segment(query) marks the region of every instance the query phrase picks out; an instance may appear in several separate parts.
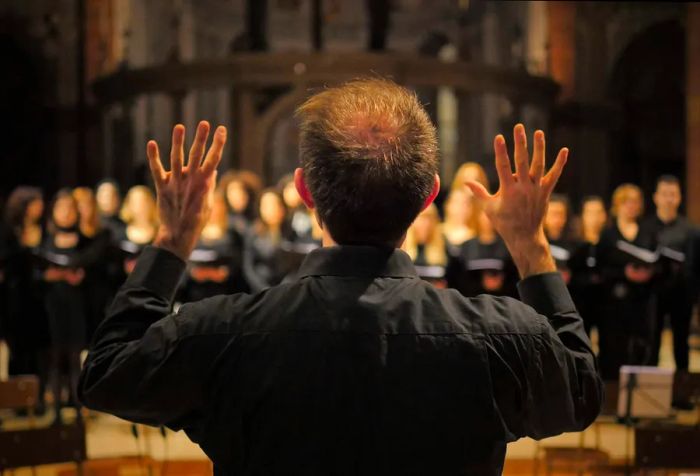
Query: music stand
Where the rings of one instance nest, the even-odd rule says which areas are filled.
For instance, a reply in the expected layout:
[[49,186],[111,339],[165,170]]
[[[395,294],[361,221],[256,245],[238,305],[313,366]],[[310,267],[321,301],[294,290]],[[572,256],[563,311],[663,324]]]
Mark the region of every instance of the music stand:
[[672,412],[673,376],[674,370],[648,366],[622,366],[620,370],[619,391],[617,413],[619,418],[623,418],[626,423],[639,419],[661,419],[670,417]]
[[631,474],[629,433],[640,419],[663,419],[671,416],[671,406],[673,387],[673,371],[669,369],[663,369],[658,367],[642,366],[621,366],[620,371],[618,402],[617,412],[618,418],[627,427],[625,448],[626,452],[625,474]]

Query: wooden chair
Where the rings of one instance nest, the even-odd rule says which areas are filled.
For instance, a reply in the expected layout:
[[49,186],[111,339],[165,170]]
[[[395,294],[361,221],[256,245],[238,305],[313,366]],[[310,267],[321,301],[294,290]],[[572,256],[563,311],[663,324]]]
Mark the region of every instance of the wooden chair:
[[607,452],[595,448],[575,447],[552,447],[548,448],[544,448],[544,459],[547,476],[562,472],[575,473],[581,476],[589,473],[596,468],[609,464],[609,456]]
[[44,428],[35,428],[34,409],[38,400],[39,386],[38,378],[34,376],[21,376],[0,382],[0,409],[27,409],[30,419],[30,428],[26,429],[7,431],[0,431],[0,476],[5,470],[23,467],[33,467],[45,464],[75,462],[78,467],[78,473],[82,474],[82,463],[86,458],[85,428],[82,424]]
[[33,415],[34,409],[38,401],[39,385],[38,377],[31,375],[13,377],[6,381],[0,381],[0,409],[7,410],[15,410],[26,409],[31,418]]
[[33,467],[48,464],[53,464],[69,462],[75,462],[78,468],[78,474],[82,474],[82,462],[86,460],[86,447],[85,430],[82,424],[0,432],[0,474],[3,470],[24,467]]
[[0,381],[5,381],[9,379],[9,349],[7,345],[6,341],[0,339]]

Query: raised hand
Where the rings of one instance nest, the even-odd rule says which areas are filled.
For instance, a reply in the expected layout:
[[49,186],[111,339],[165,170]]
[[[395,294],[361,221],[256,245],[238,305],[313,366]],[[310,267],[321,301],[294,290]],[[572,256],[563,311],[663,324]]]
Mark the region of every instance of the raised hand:
[[471,181],[466,184],[473,192],[476,199],[492,222],[495,228],[504,240],[522,277],[556,270],[543,229],[543,222],[549,199],[560,177],[568,157],[568,148],[561,149],[552,168],[545,175],[545,137],[543,131],[536,131],[534,135],[534,149],[531,162],[528,150],[526,133],[523,124],[517,124],[514,129],[514,143],[515,173],[513,173],[504,138],[501,134],[494,139],[495,162],[500,185],[496,194],[490,194],[479,182]]
[[165,171],[161,161],[157,143],[152,140],[147,143],[147,157],[156,188],[160,227],[154,245],[172,252],[184,260],[188,259],[210,214],[216,178],[216,170],[221,158],[227,135],[226,128],[222,126],[217,127],[210,148],[206,151],[207,140],[210,128],[209,122],[203,121],[198,125],[194,141],[190,149],[187,163],[184,163],[184,148],[185,126],[178,124],[173,128],[170,160],[171,170]]

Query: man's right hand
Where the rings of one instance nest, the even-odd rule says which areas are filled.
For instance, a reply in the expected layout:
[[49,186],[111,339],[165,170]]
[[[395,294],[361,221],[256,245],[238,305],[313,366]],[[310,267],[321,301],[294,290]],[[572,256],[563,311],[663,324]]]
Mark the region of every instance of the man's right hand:
[[543,228],[543,222],[550,196],[558,181],[568,157],[568,148],[561,149],[552,168],[545,175],[545,141],[544,132],[537,130],[534,135],[534,149],[531,163],[528,150],[526,133],[523,124],[517,124],[514,129],[514,143],[515,173],[513,173],[504,138],[501,134],[494,139],[495,162],[500,184],[496,194],[490,194],[481,183],[473,181],[466,182],[481,206],[506,244],[522,278],[537,274],[556,271]]
[[184,143],[185,129],[183,125],[176,125],[173,129],[171,151],[171,171],[165,171],[160,156],[158,147],[155,141],[149,141],[147,145],[147,156],[156,188],[159,220],[160,225],[154,246],[168,250],[185,261],[188,259],[210,214],[213,201],[213,195],[216,179],[216,169],[221,160],[223,149],[227,135],[225,127],[219,126],[215,131],[213,141],[208,151],[206,146],[210,127],[208,122],[200,121],[189,153],[188,162],[184,163]]

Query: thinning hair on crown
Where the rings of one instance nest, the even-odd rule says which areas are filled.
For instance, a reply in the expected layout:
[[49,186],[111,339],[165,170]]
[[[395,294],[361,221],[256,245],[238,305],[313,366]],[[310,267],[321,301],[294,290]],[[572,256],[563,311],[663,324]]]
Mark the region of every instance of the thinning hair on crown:
[[300,157],[306,180],[317,207],[319,216],[337,242],[391,242],[399,239],[418,213],[432,189],[438,166],[437,142],[435,128],[414,93],[390,80],[375,78],[353,80],[339,86],[326,89],[311,97],[298,108],[296,115],[300,122]]

